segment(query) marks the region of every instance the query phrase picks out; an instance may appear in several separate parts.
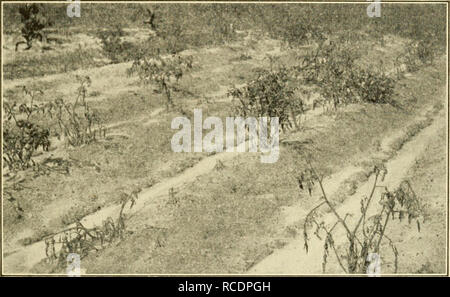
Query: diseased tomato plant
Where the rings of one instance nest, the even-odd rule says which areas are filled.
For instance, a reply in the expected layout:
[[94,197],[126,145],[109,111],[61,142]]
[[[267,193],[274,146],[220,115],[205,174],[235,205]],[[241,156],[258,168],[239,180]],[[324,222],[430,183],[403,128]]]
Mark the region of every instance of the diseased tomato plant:
[[[122,193],[121,205],[118,216],[116,220],[110,217],[103,221],[101,225],[91,228],[85,227],[80,221],[76,222],[75,226],[53,234],[48,235],[44,238],[45,246],[45,252],[48,263],[53,265],[54,269],[59,270],[65,268],[67,256],[72,253],[76,253],[82,258],[86,256],[93,251],[99,251],[109,246],[119,240],[123,240],[126,234],[126,225],[125,223],[127,216],[125,212],[126,207],[130,210],[135,204],[139,193],[142,189],[137,187],[129,193]],[[166,228],[161,228],[153,227],[156,229],[164,230]]]
[[80,84],[79,88],[77,90],[77,96],[74,103],[66,103],[61,97],[46,105],[46,111],[51,117],[56,119],[59,130],[56,133],[59,139],[62,135],[66,138],[69,145],[77,146],[90,143],[96,140],[98,136],[106,137],[106,129],[102,124],[98,111],[94,109],[90,108],[86,100],[87,90],[91,83],[90,77],[81,77],[77,76],[76,78]]
[[[322,181],[323,177],[319,175],[308,160],[309,168],[297,179],[301,189],[307,188],[310,194],[315,184],[318,184],[321,192],[321,201],[307,214],[304,224],[304,247],[308,253],[311,230],[314,230],[313,234],[324,243],[324,249],[322,267],[324,274],[331,251],[334,255],[344,273],[366,273],[368,268],[366,262],[370,254],[379,254],[384,242],[391,248],[394,258],[394,271],[397,272],[398,262],[398,251],[393,241],[387,234],[387,227],[394,224],[398,225],[405,218],[410,222],[415,219],[419,233],[420,231],[420,223],[419,218],[424,218],[424,212],[422,203],[416,195],[408,181],[402,181],[396,189],[390,190],[385,187],[378,200],[378,205],[374,205],[375,199],[375,190],[380,187],[379,182],[384,180],[387,170],[382,166],[376,166],[373,171],[374,181],[370,194],[360,200],[360,214],[348,213],[344,215],[340,214],[334,204],[326,194]],[[334,219],[331,223],[327,223],[319,217],[318,210],[323,207],[329,208]],[[337,242],[337,229],[343,229],[342,242]],[[355,216],[352,226],[347,219]]]
[[149,58],[144,55],[140,55],[136,57],[132,66],[128,71],[128,75],[138,74],[141,82],[145,84],[156,83],[159,92],[164,92],[166,99],[166,106],[167,110],[175,106],[172,95],[173,91],[177,90],[177,84],[184,74],[192,69],[193,64],[193,60],[192,56],[183,56],[175,54],[163,57],[157,54]]
[[19,105],[15,101],[14,103],[4,102],[5,121],[3,123],[3,140],[2,144],[3,150],[3,160],[10,170],[23,170],[35,164],[32,158],[35,151],[40,147],[46,152],[50,145],[50,130],[32,121],[31,116],[44,110],[42,107],[35,104],[35,96],[43,93],[40,91],[33,91],[29,90],[25,87],[22,88],[25,95],[30,97],[29,104],[23,103]]

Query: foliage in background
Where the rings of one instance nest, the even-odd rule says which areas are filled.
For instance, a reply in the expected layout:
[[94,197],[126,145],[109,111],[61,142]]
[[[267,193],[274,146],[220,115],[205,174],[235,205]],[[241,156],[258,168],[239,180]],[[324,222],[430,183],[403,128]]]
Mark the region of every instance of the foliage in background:
[[41,41],[45,40],[45,35],[43,29],[47,26],[52,24],[44,17],[42,12],[43,8],[41,5],[34,3],[32,4],[25,4],[19,7],[18,11],[19,11],[21,22],[21,34],[25,41],[16,42],[15,49],[17,51],[20,44],[26,43],[27,47],[24,49],[27,50],[32,47],[33,40],[37,40]]
[[320,43],[317,49],[309,51],[305,56],[300,57],[299,65],[293,68],[297,76],[302,78],[303,82],[307,85],[315,85],[324,100],[336,108],[341,104],[361,102],[378,103],[391,103],[394,92],[395,81],[383,72],[363,69],[355,63],[358,55],[344,44],[337,44],[331,41]]
[[[143,4],[117,3],[113,5],[102,3],[84,3],[82,10],[83,18],[68,18],[66,14],[66,4],[43,4],[43,14],[47,19],[51,19],[57,27],[63,28],[72,27],[105,27],[105,24],[114,24],[123,28],[137,27],[142,26],[142,22],[147,13],[145,9],[150,8],[155,14],[155,23],[160,25],[160,30],[168,32],[175,30],[169,27],[180,27],[188,33],[184,35],[186,41],[198,42],[204,40],[210,42],[213,35],[217,40],[228,40],[233,34],[228,24],[233,23],[234,29],[242,30],[251,28],[262,29],[276,37],[276,30],[292,32],[292,36],[305,36],[307,30],[313,35],[320,31],[326,34],[332,34],[339,30],[361,28],[369,33],[376,32],[382,32],[416,40],[422,40],[428,35],[432,36],[432,40],[440,46],[445,49],[446,35],[446,13],[445,4],[422,5],[406,4],[382,4],[383,18],[368,18],[366,12],[367,4],[318,3],[284,4],[269,4],[265,5],[246,3],[248,4],[179,4],[173,3]],[[4,26],[9,30],[20,25],[20,16],[17,9],[24,4],[9,3],[4,5]],[[296,27],[301,29],[297,32],[293,31]]]
[[132,60],[133,55],[136,50],[136,46],[130,42],[124,41],[121,39],[125,34],[121,27],[117,26],[113,29],[109,29],[104,31],[99,32],[98,35],[101,41],[103,51],[106,57],[110,59],[112,63],[126,62]]
[[418,41],[412,41],[407,44],[405,52],[396,57],[396,63],[397,71],[400,75],[401,69],[399,68],[403,65],[407,66],[405,70],[410,72],[414,72],[418,70],[420,66],[429,65],[433,64],[436,55],[438,50],[437,45],[433,42],[433,38],[430,36],[428,36],[423,39]]
[[[239,31],[249,30],[261,36],[265,34],[282,41],[291,48],[318,42],[343,31],[355,33],[349,35],[353,42],[356,33],[355,28],[371,38],[384,42],[386,36],[390,34],[410,39],[420,44],[416,54],[424,61],[429,59],[431,50],[434,54],[445,49],[446,39],[445,6],[439,5],[382,4],[383,18],[368,18],[366,12],[367,4],[313,4],[309,3],[295,4],[216,4],[185,4],[173,3],[143,4],[117,3],[113,5],[98,3],[84,3],[82,10],[83,18],[67,18],[65,4],[39,4],[42,8],[39,13],[43,20],[52,20],[54,32],[64,34],[67,39],[78,32],[86,32],[101,39],[104,55],[113,63],[132,61],[139,50],[150,52],[159,49],[162,54],[173,54],[194,47],[222,44],[236,39]],[[98,52],[81,49],[68,53],[60,53],[55,64],[53,57],[42,56],[45,62],[37,64],[25,56],[16,61],[5,63],[5,78],[19,78],[73,70],[81,68],[103,66],[105,61]],[[133,42],[123,40],[116,28],[127,29],[145,28],[148,8],[154,13],[154,30],[149,30],[149,40]],[[21,17],[19,11],[25,4],[9,3],[4,5],[4,33],[16,33],[21,26]],[[406,65],[411,69],[417,69],[413,59],[407,58]],[[91,28],[111,28],[100,34]],[[33,34],[26,34],[30,36],[40,36]]]

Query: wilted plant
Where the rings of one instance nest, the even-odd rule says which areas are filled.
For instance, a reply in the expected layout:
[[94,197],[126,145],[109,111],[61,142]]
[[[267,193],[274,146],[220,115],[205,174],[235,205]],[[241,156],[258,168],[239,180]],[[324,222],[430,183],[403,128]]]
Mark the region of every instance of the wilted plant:
[[[324,250],[322,268],[325,273],[329,252],[333,252],[342,270],[346,273],[366,273],[368,256],[373,253],[380,254],[382,243],[387,242],[392,250],[394,257],[394,268],[397,273],[398,251],[393,241],[386,233],[388,226],[395,222],[399,225],[405,217],[410,222],[415,219],[419,233],[420,225],[419,218],[424,217],[423,208],[419,200],[408,181],[402,181],[398,188],[392,191],[378,184],[379,181],[383,181],[387,171],[383,166],[376,166],[372,172],[375,176],[372,188],[368,197],[363,197],[360,202],[360,213],[352,227],[346,219],[357,215],[348,213],[343,216],[338,213],[335,205],[326,194],[322,181],[323,177],[318,175],[309,161],[309,168],[297,179],[301,189],[308,189],[310,194],[316,182],[319,186],[323,200],[307,214],[304,224],[304,247],[308,253],[310,233],[314,229],[313,235],[324,242]],[[328,224],[319,218],[318,210],[323,206],[329,207],[335,220]],[[345,237],[343,244],[336,242],[336,231],[339,226],[344,229]],[[378,205],[374,205],[375,189],[379,187],[385,188],[378,201]]]
[[77,96],[74,103],[65,103],[62,98],[57,99],[53,102],[48,104],[46,110],[51,116],[56,118],[59,129],[57,133],[59,138],[62,134],[66,137],[69,144],[73,146],[77,146],[89,143],[97,139],[97,135],[105,137],[106,135],[106,130],[101,123],[100,117],[98,113],[95,109],[91,109],[86,101],[87,89],[90,85],[91,81],[89,77],[81,77],[77,76],[76,78],[80,84],[79,88],[77,90]]
[[16,214],[17,219],[19,219],[23,218],[24,210],[19,202],[16,195],[14,194],[22,190],[26,187],[23,185],[24,179],[17,179],[17,175],[13,175],[13,177],[5,180],[3,186],[3,192],[4,196],[6,199],[11,205],[13,209]]
[[[139,187],[129,193],[131,194],[122,193],[121,206],[117,220],[115,220],[109,217],[103,222],[101,226],[92,228],[86,228],[79,220],[75,227],[69,228],[58,233],[50,235],[44,238],[45,246],[45,252],[49,263],[55,263],[57,267],[61,268],[65,266],[67,257],[70,253],[77,253],[82,259],[92,251],[98,251],[106,247],[106,244],[111,244],[117,239],[123,239],[124,233],[126,229],[125,222],[126,217],[124,213],[125,208],[128,204],[130,209],[135,205],[138,194],[141,190]],[[59,251],[56,247],[60,245]]]
[[46,152],[50,145],[50,130],[42,127],[31,120],[31,116],[44,110],[42,106],[38,106],[34,101],[35,97],[38,93],[42,94],[42,91],[33,91],[29,90],[25,87],[23,87],[24,94],[30,97],[29,104],[25,103],[18,105],[15,101],[14,103],[4,102],[5,120],[3,124],[3,159],[10,170],[25,169],[35,164],[31,158],[36,150],[41,146]]
[[152,82],[157,84],[158,90],[160,92],[164,92],[166,99],[166,106],[167,110],[174,107],[174,104],[172,96],[172,91],[179,90],[176,86],[185,73],[192,69],[193,60],[192,56],[184,57],[176,54],[165,57],[161,57],[158,53],[149,59],[145,56],[140,56],[136,58],[132,66],[128,71],[129,76],[137,72],[141,82],[147,84]]

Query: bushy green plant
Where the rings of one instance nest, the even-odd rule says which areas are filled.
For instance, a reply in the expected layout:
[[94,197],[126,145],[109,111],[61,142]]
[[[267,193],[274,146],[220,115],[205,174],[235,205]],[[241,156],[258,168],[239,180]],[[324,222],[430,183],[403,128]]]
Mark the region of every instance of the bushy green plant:
[[335,109],[341,104],[358,102],[381,103],[391,103],[394,92],[395,81],[384,73],[363,69],[355,63],[358,55],[346,46],[341,44],[336,44],[331,41],[327,41],[320,44],[318,48],[309,52],[303,57],[299,66],[293,67],[293,69],[305,84],[311,84],[317,86],[319,92],[325,100],[331,103]]
[[258,71],[257,78],[241,88],[233,88],[228,91],[228,95],[232,97],[237,101],[236,108],[238,114],[244,117],[254,116],[255,117],[278,117],[281,126],[283,130],[290,128],[294,125],[297,126],[296,115],[303,113],[303,101],[293,95],[296,88],[296,84],[289,71],[286,67],[282,67],[278,70],[274,71],[262,70]]
[[110,59],[112,63],[124,62],[132,60],[133,57],[136,50],[136,46],[130,42],[122,41],[122,37],[126,35],[125,34],[121,27],[117,26],[113,29],[102,31],[98,34],[102,44],[103,51],[106,57]]
[[392,97],[394,93],[395,81],[384,73],[373,72],[373,71],[357,69],[356,71],[352,72],[351,77],[355,93],[359,96],[359,100],[363,102],[376,103],[392,103]]
[[42,30],[46,27],[52,23],[47,20],[47,18],[42,15],[42,9],[39,4],[35,3],[30,4],[24,4],[19,7],[19,11],[21,23],[21,33],[25,41],[16,42],[15,49],[17,51],[20,44],[26,43],[27,47],[24,50],[29,50],[32,46],[33,41],[37,39],[42,42],[45,38],[45,35]]
[[19,120],[14,126],[9,123],[5,123],[3,127],[3,159],[10,170],[21,169],[25,169],[35,164],[32,158],[34,152],[41,146],[45,152],[50,145],[49,136],[49,130],[41,127],[38,125],[26,120]]

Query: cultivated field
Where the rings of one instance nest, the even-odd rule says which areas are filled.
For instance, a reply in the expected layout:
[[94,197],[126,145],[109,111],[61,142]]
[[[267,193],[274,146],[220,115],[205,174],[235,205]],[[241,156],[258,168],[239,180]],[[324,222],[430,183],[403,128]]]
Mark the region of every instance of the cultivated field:
[[[447,274],[447,107],[447,75],[446,4],[382,4],[380,17],[368,17],[365,4],[81,4],[81,17],[68,17],[65,4],[9,4],[3,4],[2,67],[2,166],[3,274],[66,274],[69,254],[80,255],[82,274],[276,274],[369,273],[376,265],[375,258],[381,259],[381,274]],[[171,140],[178,129],[171,128],[173,119],[180,116],[194,122],[194,109],[201,109],[204,118],[216,117],[225,125],[227,117],[277,117],[279,122],[279,158],[274,163],[262,163],[260,152],[248,152],[250,135],[243,139],[247,152],[174,152]],[[203,136],[213,129],[203,128]]]

